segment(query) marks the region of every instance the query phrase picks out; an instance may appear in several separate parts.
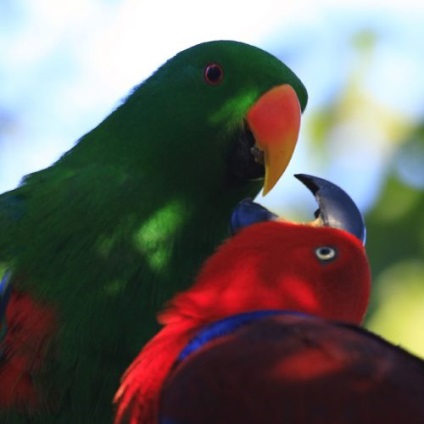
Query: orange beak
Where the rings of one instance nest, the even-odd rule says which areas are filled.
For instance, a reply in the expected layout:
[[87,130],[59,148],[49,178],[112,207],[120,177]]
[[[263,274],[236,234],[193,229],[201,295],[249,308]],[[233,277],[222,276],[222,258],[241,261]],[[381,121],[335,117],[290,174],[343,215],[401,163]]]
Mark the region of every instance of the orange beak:
[[252,132],[256,142],[256,147],[263,152],[265,171],[265,178],[263,190],[263,195],[266,195],[275,185],[287,167],[292,156],[298,138],[300,127],[301,107],[295,90],[289,84],[284,84],[273,88],[260,97],[258,101],[250,108],[247,114],[247,120],[249,127]]

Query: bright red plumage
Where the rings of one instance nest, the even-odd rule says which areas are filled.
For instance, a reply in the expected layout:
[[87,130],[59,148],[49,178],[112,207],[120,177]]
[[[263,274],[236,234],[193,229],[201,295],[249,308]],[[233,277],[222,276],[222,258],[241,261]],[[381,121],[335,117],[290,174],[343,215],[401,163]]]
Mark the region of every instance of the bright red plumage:
[[6,312],[6,319],[8,327],[5,339],[0,344],[2,355],[0,362],[0,409],[5,410],[12,407],[19,407],[25,404],[25,409],[30,411],[40,406],[47,408],[53,403],[52,394],[43,392],[40,387],[34,384],[34,377],[39,376],[52,348],[52,342],[56,329],[56,314],[52,308],[38,304],[25,294],[12,291]]
[[[343,231],[327,227],[315,227],[284,222],[267,222],[248,227],[226,242],[207,262],[201,271],[195,284],[188,290],[176,296],[159,319],[166,326],[145,348],[127,371],[115,399],[117,406],[116,423],[148,424],[157,422],[159,398],[163,383],[180,351],[201,327],[212,322],[235,314],[258,310],[292,310],[316,315],[324,318],[358,324],[362,321],[368,304],[370,289],[370,273],[363,246],[355,237]],[[320,260],[315,252],[322,247],[334,249],[336,255],[332,259]]]

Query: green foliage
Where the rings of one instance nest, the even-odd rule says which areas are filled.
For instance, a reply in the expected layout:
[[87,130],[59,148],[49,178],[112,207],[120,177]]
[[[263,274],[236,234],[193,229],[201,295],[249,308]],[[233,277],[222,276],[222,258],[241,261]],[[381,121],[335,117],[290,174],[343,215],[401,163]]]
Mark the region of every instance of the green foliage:
[[[423,224],[424,212],[424,180],[422,179],[424,163],[423,149],[424,143],[424,133],[422,125],[418,127],[396,153],[379,198],[366,216],[368,231],[367,250],[372,268],[374,291],[367,326],[424,357],[424,342],[422,328],[424,320],[424,228]],[[412,179],[408,179],[407,175],[412,175]],[[421,188],[419,178],[421,174]]]

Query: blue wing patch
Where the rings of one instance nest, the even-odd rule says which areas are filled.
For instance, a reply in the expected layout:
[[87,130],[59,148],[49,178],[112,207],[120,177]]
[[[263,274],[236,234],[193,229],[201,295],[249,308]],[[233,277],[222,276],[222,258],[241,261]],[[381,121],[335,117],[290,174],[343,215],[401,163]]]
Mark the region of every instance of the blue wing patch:
[[215,339],[229,334],[245,325],[247,325],[253,321],[264,318],[265,317],[279,315],[287,315],[310,316],[300,312],[281,310],[260,310],[234,315],[213,323],[207,326],[198,333],[186,346],[181,352],[177,360],[179,362],[183,360],[206,344],[206,343]]
[[6,309],[10,296],[11,290],[11,272],[6,272],[0,282],[0,342],[4,336],[6,332],[6,321],[5,317]]

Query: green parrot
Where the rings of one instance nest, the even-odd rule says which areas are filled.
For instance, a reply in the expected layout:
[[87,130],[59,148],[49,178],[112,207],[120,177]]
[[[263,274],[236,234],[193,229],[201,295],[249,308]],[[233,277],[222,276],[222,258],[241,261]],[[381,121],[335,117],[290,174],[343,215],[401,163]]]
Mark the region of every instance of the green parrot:
[[263,194],[272,189],[289,162],[298,138],[301,114],[307,104],[307,92],[299,78],[281,61],[261,49],[236,41],[213,41],[197,45],[179,53],[133,90],[120,106],[50,167],[25,177],[19,187],[0,196],[0,270],[6,270],[0,284],[8,294],[4,316],[0,318],[3,330],[0,343],[0,422],[5,423],[108,423],[113,417],[112,400],[122,374],[139,350],[159,329],[155,316],[164,303],[194,279],[200,265],[226,235],[228,218],[234,205],[243,197],[257,195],[264,177]]

